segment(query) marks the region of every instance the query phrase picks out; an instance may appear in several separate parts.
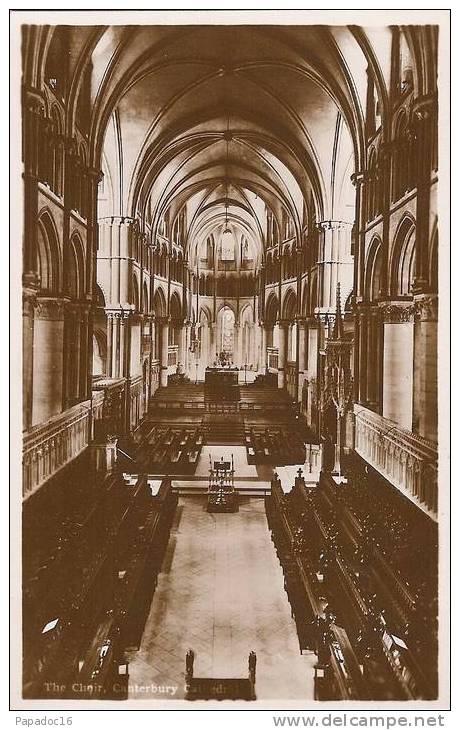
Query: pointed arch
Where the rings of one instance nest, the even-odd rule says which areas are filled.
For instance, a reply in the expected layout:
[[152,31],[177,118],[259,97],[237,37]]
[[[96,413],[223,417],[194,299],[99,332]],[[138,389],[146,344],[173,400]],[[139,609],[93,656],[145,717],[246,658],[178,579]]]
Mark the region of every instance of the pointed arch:
[[246,323],[251,324],[254,322],[253,309],[251,304],[247,303],[248,304],[245,304],[241,310],[240,315],[240,322],[242,323]]
[[61,255],[58,235],[56,226],[53,217],[48,209],[44,208],[41,212],[38,218],[38,273],[40,280],[40,285],[42,290],[49,293],[57,293],[61,287]]
[[378,299],[382,288],[382,244],[381,240],[378,236],[374,236],[369,247],[366,261],[365,286],[365,292],[366,298],[370,301],[374,301]]
[[199,311],[198,320],[201,324],[210,324],[212,320],[212,317],[211,312],[208,306],[203,304],[200,307]]
[[135,312],[140,312],[140,296],[138,280],[136,274],[137,273],[133,273],[132,278],[132,291],[131,296],[134,307]]
[[266,303],[265,312],[265,319],[268,324],[274,324],[278,317],[279,310],[278,299],[276,295],[272,291],[267,299]]
[[436,292],[438,291],[438,235],[437,220],[436,222],[431,239],[429,251],[429,287],[431,291]]
[[144,279],[143,288],[143,297],[142,308],[144,312],[144,313],[148,313],[150,311],[149,306],[149,295],[147,283]]
[[182,306],[181,299],[176,290],[170,295],[169,312],[171,318],[177,320],[181,319],[182,315]]
[[297,296],[293,289],[289,288],[285,294],[281,310],[282,314],[282,318],[292,320],[297,313]]
[[84,249],[82,240],[78,232],[75,230],[71,237],[70,242],[69,271],[67,283],[68,292],[73,299],[83,299],[85,292],[85,272]]
[[414,276],[415,256],[415,222],[412,216],[407,213],[402,217],[395,235],[391,256],[390,267],[391,276],[390,283],[390,293],[394,296],[405,296],[409,295]]
[[167,308],[166,299],[165,295],[161,286],[158,286],[154,294],[153,306],[153,310],[155,317],[165,317],[167,313]]
[[309,311],[310,315],[313,315],[318,305],[318,278],[317,271],[313,271],[311,276],[310,297],[310,309]]

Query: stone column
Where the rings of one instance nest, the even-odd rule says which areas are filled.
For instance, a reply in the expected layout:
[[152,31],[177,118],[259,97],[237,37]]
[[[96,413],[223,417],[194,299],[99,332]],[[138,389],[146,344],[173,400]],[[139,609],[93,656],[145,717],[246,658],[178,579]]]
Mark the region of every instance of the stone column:
[[138,232],[136,219],[126,217],[112,217],[100,219],[100,234],[101,244],[98,253],[100,257],[99,263],[100,271],[106,280],[108,290],[107,295],[108,299],[107,306],[113,309],[119,307],[128,308],[131,300],[130,289],[131,260],[133,251],[133,241]]
[[367,350],[368,344],[367,313],[361,310],[359,313],[359,402],[366,406],[368,397],[367,380]]
[[376,403],[376,364],[375,313],[371,309],[367,321],[367,365],[366,369],[367,373],[367,395],[368,405],[372,410],[375,409]]
[[188,319],[184,325],[185,341],[184,364],[184,373],[191,378],[190,374],[190,370],[191,356],[190,350],[191,336],[191,323]]
[[391,302],[386,304],[381,308],[384,324],[383,398],[382,413],[384,417],[394,421],[404,428],[412,430],[413,409],[414,339],[413,306],[407,303]]
[[363,171],[358,171],[352,175],[352,182],[356,189],[355,214],[356,228],[354,257],[354,291],[360,301],[364,295],[365,254],[365,232],[366,228],[365,211],[365,197],[364,193],[365,189],[366,175]]
[[34,334],[33,387],[32,425],[40,424],[52,416],[62,412],[63,374],[64,304],[63,299],[38,297],[35,313]]
[[335,307],[335,298],[337,283],[341,284],[342,291],[347,292],[353,287],[353,258],[351,254],[351,239],[352,223],[331,220],[319,222],[318,227],[322,234],[323,241],[320,246],[319,265],[319,307],[327,311],[333,311]]
[[375,314],[374,322],[375,332],[375,347],[376,351],[375,360],[375,374],[376,386],[375,395],[376,409],[378,413],[382,414],[383,379],[383,360],[384,334],[383,325],[381,319],[381,315],[378,309]]
[[114,313],[106,311],[107,319],[107,375],[112,378],[116,377],[116,337],[115,333],[116,327],[116,318]]
[[80,399],[85,400],[91,397],[91,391],[88,387],[91,381],[90,374],[92,371],[92,341],[88,338],[92,337],[92,326],[90,304],[81,305],[81,336],[80,340],[81,344],[80,381]]
[[234,337],[234,342],[236,346],[233,357],[234,364],[240,366],[242,363],[242,336],[243,328],[238,320],[235,324]]
[[169,318],[165,317],[160,320],[156,320],[161,324],[161,345],[160,368],[160,387],[166,387],[168,383],[168,356],[169,334]]
[[414,293],[421,294],[426,293],[428,286],[429,274],[428,270],[429,264],[428,260],[431,201],[432,136],[434,132],[433,118],[436,114],[436,106],[434,98],[426,96],[415,100],[414,105],[414,117],[417,167],[416,171],[417,197],[415,270]]
[[302,389],[305,376],[306,362],[307,339],[306,322],[305,318],[297,317],[297,348],[298,352],[297,369],[298,373],[296,393],[298,403],[302,398]]
[[121,374],[125,379],[125,428],[127,433],[130,433],[134,424],[131,423],[131,343],[132,311],[123,311],[120,318],[120,357],[122,368]]
[[267,330],[264,322],[262,320],[259,324],[260,340],[260,353],[259,364],[258,362],[260,372],[265,373],[267,362]]
[[33,373],[34,341],[34,309],[36,305],[36,290],[23,288],[23,347],[22,351],[23,363],[23,429],[27,430],[30,426],[32,422]]
[[289,323],[287,320],[278,320],[278,388],[283,388],[286,384],[286,362],[287,336],[287,330]]
[[217,324],[214,320],[210,325],[210,351],[211,363],[214,359],[216,351],[217,353],[216,347],[217,347],[216,343],[217,325]]
[[438,441],[437,424],[438,420],[437,415],[437,295],[417,295],[415,299],[414,344],[413,423],[413,430],[425,438],[434,442]]
[[186,342],[186,328],[184,322],[181,322],[181,326],[179,331],[178,354],[178,361],[181,367],[182,373],[185,373],[186,367],[186,353],[187,349]]
[[24,148],[24,235],[23,258],[23,280],[26,287],[38,288],[38,255],[37,232],[39,158],[39,148],[43,134],[44,112],[44,103],[32,93],[25,92],[23,102]]
[[74,302],[66,301],[64,313],[63,354],[63,408],[64,410],[77,402],[79,398],[79,377],[80,355],[80,312],[78,304]]

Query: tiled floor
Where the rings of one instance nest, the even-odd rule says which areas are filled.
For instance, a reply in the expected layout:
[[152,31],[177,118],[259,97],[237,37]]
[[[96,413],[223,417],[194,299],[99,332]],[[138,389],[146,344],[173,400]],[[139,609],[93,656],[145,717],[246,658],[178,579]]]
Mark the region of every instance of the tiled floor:
[[171,699],[182,699],[186,650],[191,647],[195,652],[195,676],[226,677],[247,676],[247,658],[252,649],[257,655],[256,699],[313,699],[313,655],[301,656],[294,624],[283,585],[283,577],[267,526],[263,499],[243,498],[238,514],[208,514],[205,509],[205,498],[181,497],[165,560],[146,625],[140,650],[130,655],[130,685],[152,685],[149,696],[131,690],[130,699],[158,697],[163,700],[168,695],[159,693],[159,687],[177,687]]

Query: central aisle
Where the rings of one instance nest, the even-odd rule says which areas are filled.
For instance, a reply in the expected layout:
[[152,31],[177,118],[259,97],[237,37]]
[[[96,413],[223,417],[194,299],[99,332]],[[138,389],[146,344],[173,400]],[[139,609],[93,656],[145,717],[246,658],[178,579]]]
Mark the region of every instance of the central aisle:
[[[234,514],[207,514],[203,497],[181,497],[165,560],[147,621],[140,650],[130,655],[130,685],[151,685],[159,687],[142,694],[132,689],[129,699],[184,699],[185,654],[189,647],[195,651],[195,676],[247,676],[248,653],[253,649],[257,655],[256,695],[259,700],[282,699],[312,699],[314,654],[301,657],[295,626],[283,584],[283,575],[268,530],[263,499],[247,498],[241,500],[240,511]],[[174,694],[164,695],[159,688],[167,686],[178,687]]]

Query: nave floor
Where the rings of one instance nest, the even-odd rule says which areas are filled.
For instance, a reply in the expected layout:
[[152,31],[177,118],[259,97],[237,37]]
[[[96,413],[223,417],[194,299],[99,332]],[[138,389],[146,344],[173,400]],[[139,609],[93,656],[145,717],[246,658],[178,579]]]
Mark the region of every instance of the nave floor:
[[130,654],[130,684],[178,687],[174,694],[137,693],[134,689],[130,692],[129,699],[184,699],[185,653],[191,647],[195,652],[194,676],[227,677],[247,676],[248,653],[253,649],[257,655],[256,694],[258,700],[311,700],[313,696],[313,668],[316,658],[314,654],[301,656],[295,626],[283,584],[283,576],[267,525],[263,499],[242,498],[239,512],[234,514],[207,514],[205,497],[181,497],[166,556],[145,628],[140,650]]
[[204,444],[195,472],[195,476],[203,476],[207,478],[209,475],[210,457],[212,463],[219,460],[223,457],[225,461],[230,461],[233,454],[235,474],[239,477],[248,477],[257,478],[258,474],[256,466],[248,464],[245,446],[228,444],[222,445]]

